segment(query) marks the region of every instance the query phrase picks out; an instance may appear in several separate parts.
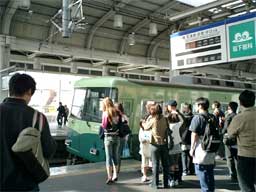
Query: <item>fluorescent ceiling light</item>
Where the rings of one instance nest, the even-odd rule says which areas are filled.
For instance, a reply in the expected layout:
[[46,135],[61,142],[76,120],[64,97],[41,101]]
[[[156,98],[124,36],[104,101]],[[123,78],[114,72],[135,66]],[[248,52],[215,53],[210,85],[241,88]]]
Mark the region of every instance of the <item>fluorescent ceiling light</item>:
[[178,1],[192,6],[196,7],[210,3],[215,1],[217,0],[176,0]]
[[239,1],[234,1],[234,2],[222,5],[221,7],[225,8],[230,7],[233,5],[239,4],[244,2],[241,0],[237,0]]
[[237,8],[245,6],[247,4],[241,3],[243,4],[239,4],[233,7],[230,8],[232,9],[237,9]]
[[230,18],[242,15],[248,13],[245,11],[243,12],[241,12],[233,15],[227,16]]
[[256,8],[251,10],[249,11],[251,12],[256,12]]

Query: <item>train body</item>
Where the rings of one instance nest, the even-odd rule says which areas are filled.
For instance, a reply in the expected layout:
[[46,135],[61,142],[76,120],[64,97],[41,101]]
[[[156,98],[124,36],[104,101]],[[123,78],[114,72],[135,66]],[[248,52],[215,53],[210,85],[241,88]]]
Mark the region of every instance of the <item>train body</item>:
[[212,102],[215,100],[219,101],[224,108],[230,101],[237,101],[240,91],[242,90],[218,88],[210,86],[174,85],[167,83],[149,83],[124,79],[115,77],[100,77],[96,78],[82,79],[75,83],[75,87],[71,113],[68,124],[68,141],[67,150],[72,154],[83,158],[91,162],[99,162],[105,160],[104,142],[98,136],[99,127],[101,123],[102,111],[102,101],[104,97],[110,97],[115,102],[119,102],[123,103],[126,115],[129,117],[129,124],[132,131],[129,140],[129,147],[131,158],[139,159],[139,143],[138,139],[139,125],[139,121],[145,113],[145,105],[148,100],[154,100],[161,104],[171,99],[177,100],[179,109],[185,102],[193,104],[198,97],[206,97]]

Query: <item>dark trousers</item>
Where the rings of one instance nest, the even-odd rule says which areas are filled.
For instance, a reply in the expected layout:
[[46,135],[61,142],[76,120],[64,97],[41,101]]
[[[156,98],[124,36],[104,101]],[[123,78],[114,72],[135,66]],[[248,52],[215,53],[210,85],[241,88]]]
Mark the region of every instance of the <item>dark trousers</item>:
[[229,173],[231,177],[231,179],[237,179],[237,170],[236,172],[237,166],[237,149],[233,148],[230,147],[232,146],[225,145],[225,153],[227,162],[228,170],[229,168]]
[[254,158],[238,156],[237,167],[238,178],[239,184],[240,187],[242,192],[255,192],[255,188],[254,185],[256,185],[256,158]]
[[57,122],[59,126],[62,126],[63,120],[63,116],[59,114],[57,116]]
[[190,174],[194,174],[194,166],[192,161],[192,157],[189,154],[189,150],[184,150],[186,151],[182,151],[182,169],[183,173]]
[[64,124],[65,126],[68,120],[66,115],[62,116],[64,117]]
[[152,158],[153,172],[152,185],[153,187],[157,187],[159,184],[159,167],[160,159],[163,169],[163,179],[164,187],[167,187],[168,185],[168,173],[169,169],[168,160],[168,150],[167,145],[155,145],[151,144],[151,152]]
[[201,191],[202,192],[214,192],[215,187],[214,172],[214,165],[205,165],[195,164],[195,171],[200,181]]

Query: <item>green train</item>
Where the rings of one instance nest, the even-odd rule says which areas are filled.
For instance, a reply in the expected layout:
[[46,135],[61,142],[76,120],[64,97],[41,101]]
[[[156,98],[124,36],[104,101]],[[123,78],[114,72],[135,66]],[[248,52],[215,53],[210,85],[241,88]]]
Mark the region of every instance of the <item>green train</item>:
[[219,100],[224,108],[230,101],[237,101],[240,92],[243,89],[208,85],[187,85],[177,84],[148,82],[137,80],[131,80],[115,77],[99,77],[97,78],[89,78],[80,80],[75,83],[75,88],[70,117],[68,123],[68,132],[67,149],[69,153],[87,160],[90,162],[99,162],[105,160],[105,154],[103,141],[99,139],[98,132],[101,123],[102,111],[102,101],[104,97],[110,97],[115,102],[119,102],[123,103],[126,115],[129,117],[129,122],[132,133],[129,140],[129,146],[131,158],[139,159],[140,157],[138,153],[139,149],[138,133],[139,131],[139,122],[145,111],[145,105],[148,100],[154,100],[162,104],[171,99],[176,99],[180,108],[184,102],[193,104],[198,97],[204,97],[209,98],[210,101]]

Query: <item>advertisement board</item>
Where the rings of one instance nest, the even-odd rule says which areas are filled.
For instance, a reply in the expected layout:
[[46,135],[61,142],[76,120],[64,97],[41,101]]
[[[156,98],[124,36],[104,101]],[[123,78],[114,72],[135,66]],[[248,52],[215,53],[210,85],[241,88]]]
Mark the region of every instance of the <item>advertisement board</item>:
[[250,15],[241,16],[237,18],[233,18],[226,21],[227,38],[228,50],[228,62],[243,60],[251,59],[255,59],[256,57],[256,33],[255,35],[256,27],[256,14],[248,14]]

